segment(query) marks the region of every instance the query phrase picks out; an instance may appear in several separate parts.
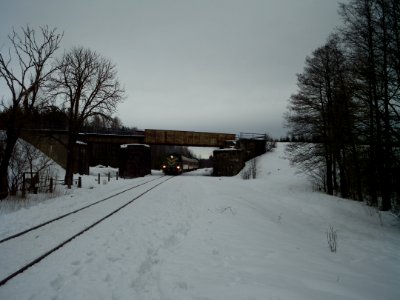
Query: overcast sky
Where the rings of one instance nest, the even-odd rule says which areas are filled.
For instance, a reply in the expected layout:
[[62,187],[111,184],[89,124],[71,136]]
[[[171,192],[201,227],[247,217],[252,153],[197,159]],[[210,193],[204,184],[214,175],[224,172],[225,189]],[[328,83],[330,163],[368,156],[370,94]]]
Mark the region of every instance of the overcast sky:
[[126,89],[127,99],[119,106],[118,115],[126,126],[136,126],[141,129],[150,128],[220,132],[234,133],[245,132],[268,133],[275,137],[285,135],[286,131],[283,127],[283,117],[290,95],[296,92],[296,74],[303,71],[305,57],[325,42],[328,36],[341,21],[337,13],[338,1],[333,0],[134,0],[0,0],[0,48],[4,50],[7,35],[11,30],[28,24],[35,27],[45,24],[65,32],[61,47],[67,50],[74,46],[88,47],[108,58],[117,66],[119,80]]

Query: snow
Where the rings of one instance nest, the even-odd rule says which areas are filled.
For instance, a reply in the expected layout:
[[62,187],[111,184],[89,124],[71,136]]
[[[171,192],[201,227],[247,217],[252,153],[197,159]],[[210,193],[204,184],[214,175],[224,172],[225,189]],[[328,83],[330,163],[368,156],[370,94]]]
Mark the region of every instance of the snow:
[[130,144],[124,144],[119,147],[122,148],[127,148],[131,146],[138,147],[143,147],[150,148],[150,146],[146,144],[143,144],[134,143]]
[[[258,179],[244,180],[239,177],[210,177],[211,169],[192,172],[171,179],[132,203],[111,217],[75,239],[42,261],[0,287],[0,299],[277,299],[400,299],[400,239],[399,220],[389,213],[379,213],[363,204],[315,192],[305,176],[296,173],[284,156],[284,144],[279,144],[277,149],[258,158]],[[25,209],[1,213],[0,218],[0,239],[26,228],[151,179],[155,179],[153,183],[159,182],[161,173],[153,171],[153,175],[142,178],[97,183],[94,175],[83,177],[83,189],[74,189],[59,197],[47,200]],[[67,223],[51,226],[53,230],[37,233],[40,243],[27,244],[28,236],[11,246],[0,245],[0,279],[5,277],[3,270],[13,261],[27,259],[35,246],[44,248],[63,239],[89,222],[103,209],[108,211],[145,190],[143,186],[121,195],[94,211],[82,212]],[[330,226],[337,230],[338,246],[336,253],[329,251],[326,234]]]

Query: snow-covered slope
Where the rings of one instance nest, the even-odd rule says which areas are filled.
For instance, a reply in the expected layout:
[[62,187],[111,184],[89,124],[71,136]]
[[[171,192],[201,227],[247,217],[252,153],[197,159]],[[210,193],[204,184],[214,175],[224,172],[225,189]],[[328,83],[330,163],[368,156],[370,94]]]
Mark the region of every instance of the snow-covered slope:
[[[100,224],[0,288],[0,299],[308,299],[400,299],[400,228],[391,214],[379,214],[363,204],[314,192],[304,176],[296,174],[284,157],[283,144],[279,144],[275,151],[258,158],[258,179],[242,180],[239,176],[232,178],[219,178],[207,176],[197,176],[193,173],[177,177],[142,197],[108,220]],[[22,227],[41,218],[86,203],[96,195],[105,194],[117,189],[116,182],[99,186],[94,185],[63,198],[50,200],[29,209],[0,216],[0,236],[13,227]],[[330,227],[337,231],[338,252],[332,253],[328,246],[326,235]],[[0,260],[8,259],[0,253]]]

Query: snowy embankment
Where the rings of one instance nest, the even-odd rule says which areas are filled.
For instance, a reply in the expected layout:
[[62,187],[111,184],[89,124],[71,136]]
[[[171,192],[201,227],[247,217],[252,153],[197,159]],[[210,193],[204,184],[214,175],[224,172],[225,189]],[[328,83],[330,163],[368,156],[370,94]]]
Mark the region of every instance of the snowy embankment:
[[[232,178],[218,178],[206,176],[187,176],[195,173],[176,177],[147,194],[99,225],[87,232],[0,288],[0,299],[238,299],[400,299],[400,231],[398,221],[389,214],[378,214],[364,204],[341,199],[314,192],[304,176],[296,174],[284,158],[283,145],[278,143],[278,149],[258,159],[258,178],[254,180],[242,180],[239,176]],[[114,181],[105,185],[93,185],[32,207],[0,216],[0,236],[5,236],[23,227],[76,207],[144,179]],[[337,253],[329,251],[326,234],[331,225],[337,232]],[[9,259],[0,255],[1,260]]]

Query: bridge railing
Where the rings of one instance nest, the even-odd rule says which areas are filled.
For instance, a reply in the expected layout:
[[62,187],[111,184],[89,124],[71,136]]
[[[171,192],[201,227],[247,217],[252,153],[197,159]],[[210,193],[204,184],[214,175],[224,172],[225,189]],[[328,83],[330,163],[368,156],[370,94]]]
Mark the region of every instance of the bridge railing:
[[244,139],[261,140],[266,140],[267,138],[267,134],[253,133],[245,133],[241,132],[239,135],[239,139]]

